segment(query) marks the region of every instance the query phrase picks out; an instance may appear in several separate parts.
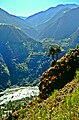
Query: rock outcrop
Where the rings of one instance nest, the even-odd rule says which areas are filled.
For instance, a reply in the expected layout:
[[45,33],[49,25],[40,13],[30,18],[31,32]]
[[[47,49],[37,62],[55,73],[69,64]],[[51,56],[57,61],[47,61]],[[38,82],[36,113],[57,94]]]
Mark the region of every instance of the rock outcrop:
[[41,78],[40,87],[39,85],[40,92],[39,96],[44,99],[46,99],[54,90],[55,89],[59,89],[63,87],[63,86],[74,78],[75,72],[76,70],[79,66],[79,49],[75,48],[77,49],[74,49],[69,52],[64,56],[60,59],[58,60],[57,61],[55,65],[51,67],[45,72],[42,74]]

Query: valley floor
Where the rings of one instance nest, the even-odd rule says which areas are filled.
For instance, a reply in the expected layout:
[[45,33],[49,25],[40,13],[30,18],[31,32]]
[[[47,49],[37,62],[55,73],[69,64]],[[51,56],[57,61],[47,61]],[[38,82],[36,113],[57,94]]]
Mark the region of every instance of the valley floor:
[[0,118],[1,116],[0,120],[3,120],[1,119],[5,117],[3,116],[9,115],[9,111],[11,113],[16,110],[20,109],[22,107],[26,106],[28,103],[29,102],[33,100],[37,95],[38,97],[39,90],[38,86],[32,86],[34,87],[30,86],[22,87],[16,86],[12,86],[14,87],[8,88],[4,91],[2,92],[0,92]]
[[0,93],[0,96],[2,93],[2,96],[0,98],[0,105],[8,103],[9,101],[13,102],[12,101],[20,100],[27,97],[28,98],[35,96],[37,96],[39,92],[39,88],[37,86],[35,87],[28,86],[26,87],[21,87],[17,86],[17,87],[9,89],[8,87],[5,91],[4,91]]

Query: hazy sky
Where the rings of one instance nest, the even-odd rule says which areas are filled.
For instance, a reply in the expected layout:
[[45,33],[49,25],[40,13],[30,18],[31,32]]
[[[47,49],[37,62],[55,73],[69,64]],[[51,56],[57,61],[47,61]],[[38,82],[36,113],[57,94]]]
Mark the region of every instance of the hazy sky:
[[67,4],[72,3],[79,4],[79,0],[0,0],[0,8],[1,8],[12,14],[20,16],[28,16],[43,10],[46,10],[47,8],[55,6],[59,4]]

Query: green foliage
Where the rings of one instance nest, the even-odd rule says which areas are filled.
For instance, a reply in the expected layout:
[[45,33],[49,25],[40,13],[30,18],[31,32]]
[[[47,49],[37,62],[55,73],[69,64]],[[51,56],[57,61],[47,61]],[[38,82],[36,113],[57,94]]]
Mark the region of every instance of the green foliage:
[[79,49],[79,44],[78,45],[77,43],[76,48]]
[[55,50],[56,49],[52,46],[50,46],[49,51],[49,57],[51,55],[53,60],[54,60]]
[[49,55],[47,56],[50,56],[51,54],[53,61],[55,58],[56,55],[56,61],[58,59],[58,55],[61,51],[61,47],[57,45],[58,46],[50,46],[49,51]]
[[65,104],[64,104],[67,110],[67,114],[68,113],[67,117],[69,120],[73,120],[71,119],[75,117],[79,118],[79,108],[78,110],[79,102],[79,88],[77,87],[73,94],[72,93],[72,97],[70,93],[68,93],[65,100]]
[[58,59],[58,55],[61,51],[61,47],[59,46],[57,46],[56,49],[56,61]]
[[24,63],[18,63],[20,64],[16,64],[16,68],[17,70],[22,69],[20,70],[28,71],[28,68],[26,64]]
[[[50,63],[46,60],[48,60],[47,56],[45,56],[45,49],[43,45],[39,42],[34,40],[26,35],[22,30],[17,28],[19,26],[15,27],[12,25],[1,24],[3,25],[0,25],[1,32],[0,30],[1,35],[1,39],[0,44],[1,42],[0,49],[0,85],[2,88],[6,88],[7,86],[7,81],[9,80],[11,81],[11,85],[31,85],[35,84],[35,80],[37,80],[38,82],[39,77],[48,67]],[[8,35],[9,30],[11,32],[12,36],[10,34]],[[5,41],[4,39],[5,37]]]
[[79,68],[77,71],[76,69],[76,74],[74,78],[79,81]]
[[4,73],[8,75],[10,75],[8,67],[7,68],[6,64],[2,63],[0,63],[0,68],[1,66],[0,70],[2,67],[3,73]]
[[[19,114],[19,120],[24,119],[22,118],[29,120],[78,120],[79,118],[79,85],[78,87],[79,82],[77,80],[75,84],[75,80],[71,83],[71,87],[74,89],[72,90],[74,91],[70,92],[71,88],[68,89],[67,86],[64,88],[60,90],[62,91],[55,90],[49,98],[44,101],[40,103],[38,103],[37,99],[31,103],[34,105],[27,106],[26,108],[20,110],[18,114]],[[75,86],[74,88],[73,83],[74,81]],[[69,85],[70,87],[70,84]]]
[[[6,114],[9,110],[10,111],[14,112],[22,108],[23,108],[25,108],[28,103],[34,99],[35,98],[31,97],[29,98],[24,98],[20,100],[12,101],[14,102],[10,101],[9,102],[9,103],[1,105],[0,106],[0,117],[7,115],[8,114]],[[21,111],[22,116],[20,117],[23,117],[26,111],[27,110],[23,110],[23,109]],[[5,112],[6,110],[6,113]]]

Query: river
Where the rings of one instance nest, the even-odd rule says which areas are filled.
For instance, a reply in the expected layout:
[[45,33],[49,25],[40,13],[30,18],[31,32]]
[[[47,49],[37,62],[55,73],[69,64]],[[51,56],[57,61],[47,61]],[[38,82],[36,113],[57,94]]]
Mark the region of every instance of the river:
[[6,104],[10,101],[22,100],[20,99],[24,98],[28,98],[36,96],[38,96],[39,90],[38,86],[31,87],[31,86],[22,87],[16,86],[17,87],[7,88],[5,91],[1,92],[0,93],[0,105]]

